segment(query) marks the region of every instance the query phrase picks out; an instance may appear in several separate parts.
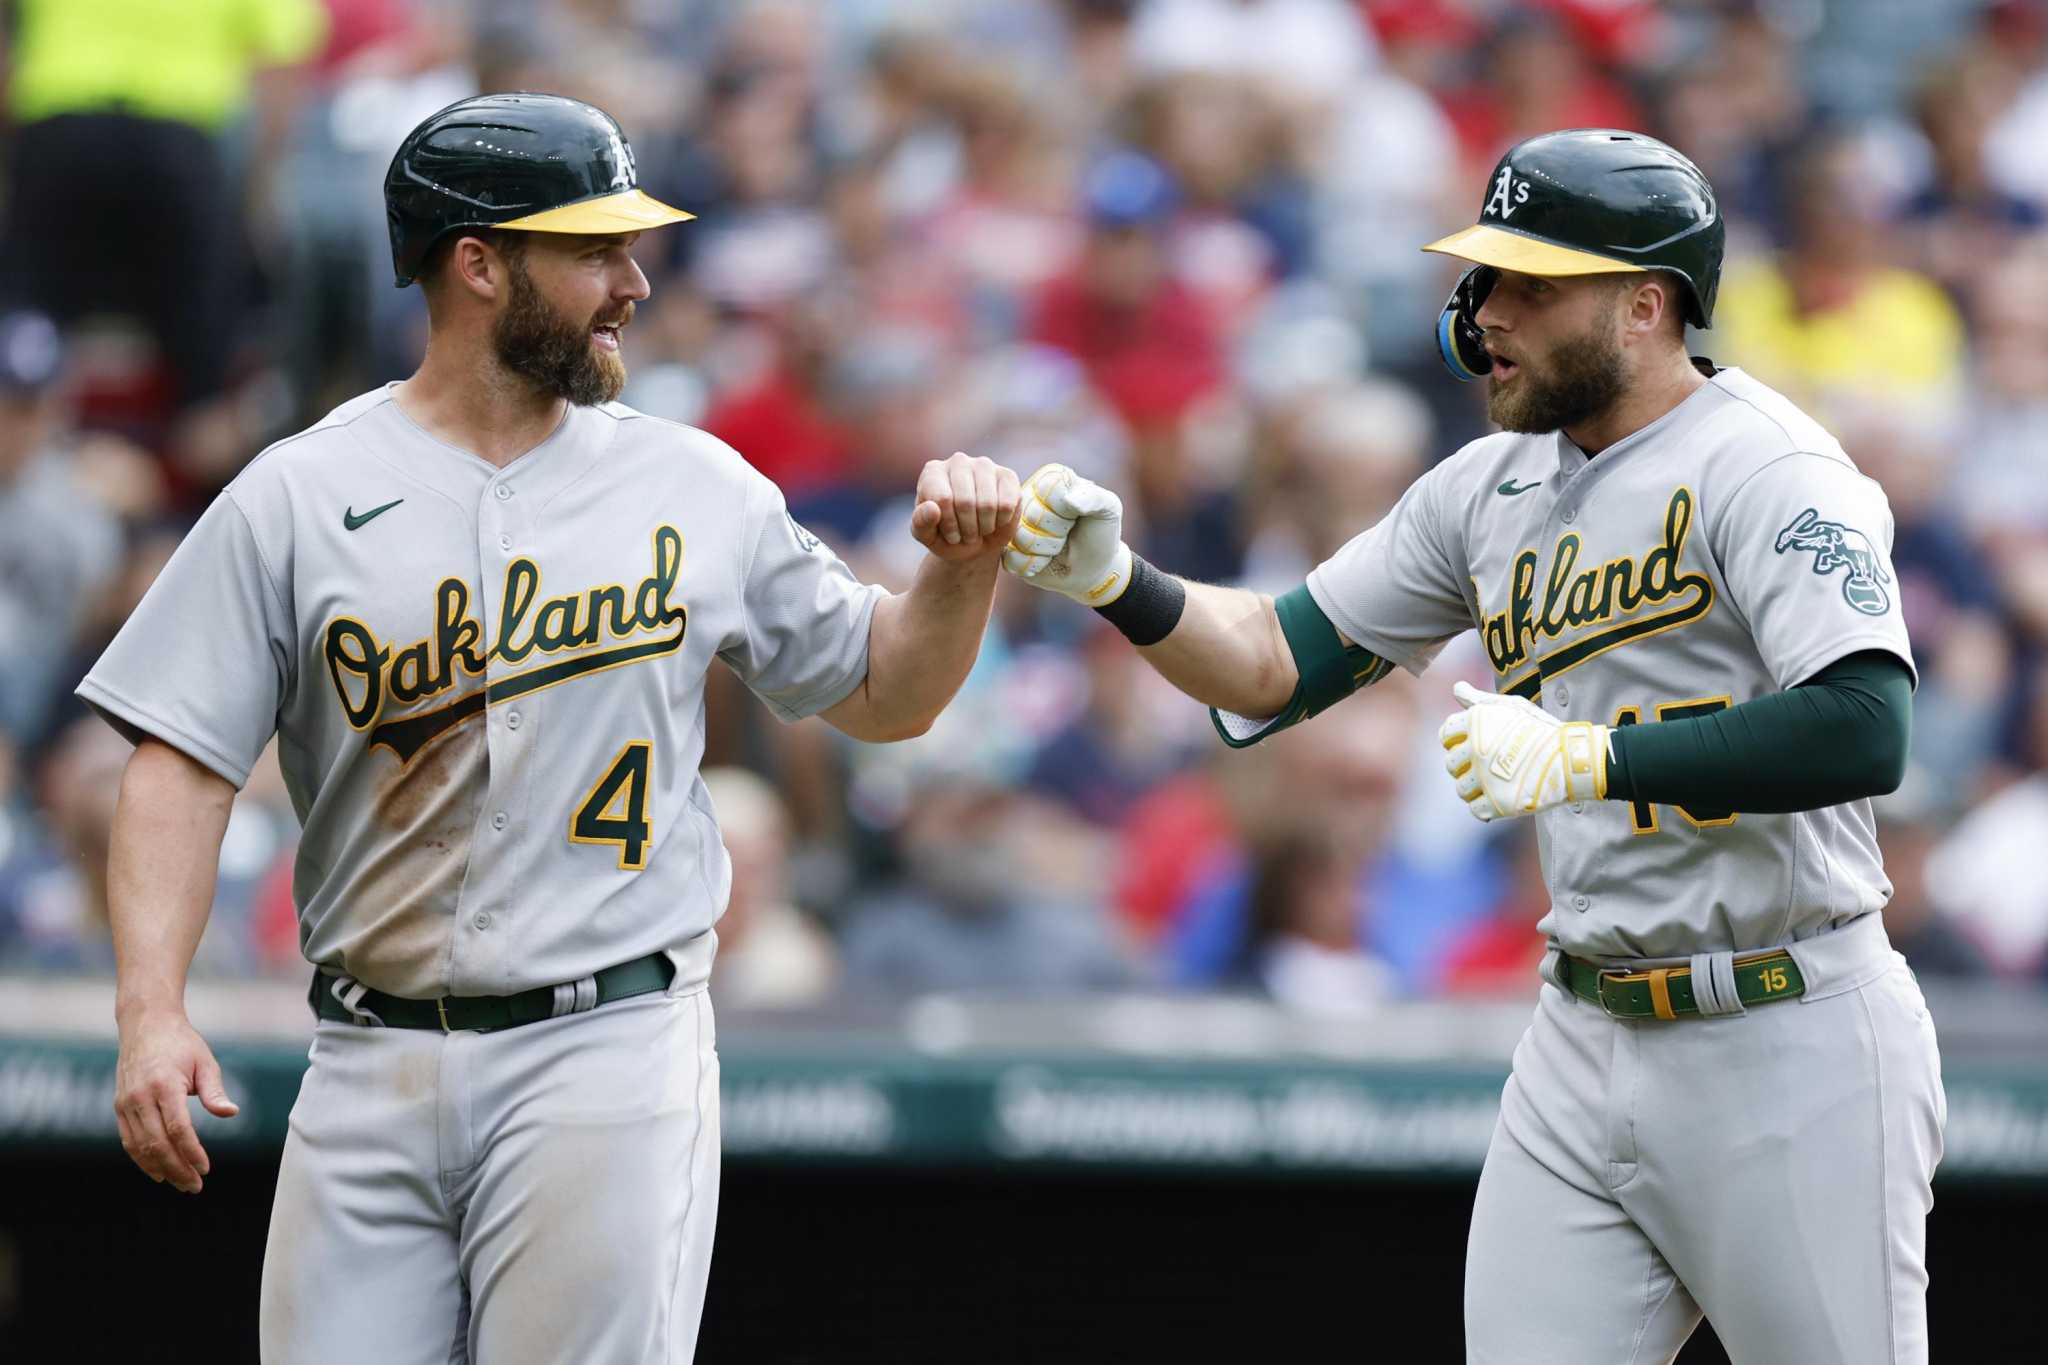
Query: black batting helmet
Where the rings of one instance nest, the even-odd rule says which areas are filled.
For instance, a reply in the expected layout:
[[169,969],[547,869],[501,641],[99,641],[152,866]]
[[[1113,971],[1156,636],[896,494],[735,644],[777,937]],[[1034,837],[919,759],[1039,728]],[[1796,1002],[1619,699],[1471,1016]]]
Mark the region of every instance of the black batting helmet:
[[413,283],[434,245],[452,230],[487,228],[566,233],[629,233],[693,218],[639,190],[633,154],[617,121],[597,107],[555,94],[509,93],[474,96],[446,107],[417,126],[398,147],[385,179],[385,198],[397,286]]
[[1462,379],[1477,379],[1489,369],[1474,317],[1500,269],[1550,277],[1663,270],[1683,281],[1686,320],[1699,328],[1710,328],[1724,252],[1725,228],[1712,187],[1694,163],[1666,144],[1642,134],[1617,129],[1572,129],[1535,136],[1508,150],[1493,172],[1478,223],[1422,248],[1475,262],[1453,293],[1439,321],[1439,340],[1447,365]]

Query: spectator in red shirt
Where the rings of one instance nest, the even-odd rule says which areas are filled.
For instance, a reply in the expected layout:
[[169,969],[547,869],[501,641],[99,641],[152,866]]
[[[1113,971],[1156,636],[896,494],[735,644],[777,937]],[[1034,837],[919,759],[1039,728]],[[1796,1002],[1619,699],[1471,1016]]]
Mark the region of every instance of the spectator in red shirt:
[[1507,17],[1492,36],[1480,82],[1445,100],[1446,110],[1458,134],[1470,183],[1477,186],[1506,149],[1529,136],[1563,127],[1641,127],[1642,113],[1623,87],[1594,63],[1571,29],[1556,16],[1527,10]]
[[1131,151],[1109,155],[1090,174],[1084,189],[1090,229],[1077,265],[1042,290],[1031,330],[1032,339],[1071,353],[1085,365],[1092,381],[1135,431],[1173,424],[1200,397],[1223,384],[1225,373],[1219,328],[1196,294],[1169,271],[1163,235],[1180,207],[1181,196],[1171,177],[1156,161]]
[[1508,871],[1508,884],[1490,914],[1470,925],[1446,957],[1443,988],[1449,994],[1534,995],[1539,985],[1538,971],[1548,942],[1535,926],[1550,911],[1551,899],[1537,853],[1537,842],[1530,828],[1518,828],[1509,832],[1511,846],[1504,850]]
[[770,320],[767,332],[772,339],[773,359],[756,375],[720,396],[706,413],[701,426],[737,450],[793,500],[842,482],[850,475],[849,440],[830,415],[823,390],[827,370],[839,342],[834,310],[828,305],[798,302]]
[[1201,578],[1230,578],[1242,568],[1234,506],[1225,493],[1200,486],[1188,466],[1185,435],[1188,418],[1202,400],[1225,390],[1228,378],[1221,327],[1199,296],[1170,270],[1165,235],[1182,202],[1174,180],[1155,160],[1126,150],[1106,157],[1091,170],[1084,188],[1090,230],[1076,267],[1051,282],[1039,296],[1030,338],[1071,354],[1130,429],[1136,466],[1136,499],[1153,539],[1139,545],[1141,552]]

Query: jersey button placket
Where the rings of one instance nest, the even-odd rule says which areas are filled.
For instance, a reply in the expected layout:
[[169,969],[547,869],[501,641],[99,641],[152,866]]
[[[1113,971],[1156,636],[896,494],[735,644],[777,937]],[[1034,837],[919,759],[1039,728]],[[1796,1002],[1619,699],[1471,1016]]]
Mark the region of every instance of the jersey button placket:
[[[496,652],[509,566],[535,538],[525,515],[527,499],[514,498],[514,486],[502,480],[486,483],[477,495],[474,545],[482,575],[476,610],[486,629],[486,681],[493,686],[535,664],[532,659],[510,664]],[[505,968],[513,890],[519,873],[514,860],[502,852],[473,870],[462,897],[466,903],[456,923],[467,931],[459,934],[454,958],[455,974],[460,978],[487,977]],[[483,809],[489,830],[483,837],[508,847],[514,812],[524,812],[522,761],[533,733],[532,717],[522,715],[523,733],[508,721],[512,705],[487,705],[482,718],[488,755]]]

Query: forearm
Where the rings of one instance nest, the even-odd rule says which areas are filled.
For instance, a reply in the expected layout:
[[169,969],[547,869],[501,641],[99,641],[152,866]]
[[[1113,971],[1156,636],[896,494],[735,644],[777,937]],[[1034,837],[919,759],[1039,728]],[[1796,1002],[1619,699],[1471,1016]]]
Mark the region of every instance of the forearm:
[[909,591],[883,599],[876,606],[870,631],[869,666],[856,709],[833,718],[856,737],[881,742],[923,734],[954,696],[974,664],[991,614],[998,562],[992,558],[950,563],[930,556],[923,561]]
[[1910,736],[1911,681],[1903,664],[1887,655],[1870,653],[1838,661],[1805,684],[1704,716],[1614,729],[1607,775],[1609,798],[1751,813],[1780,813],[1816,809],[1893,791],[1901,780]]
[[1206,705],[1248,717],[1270,717],[1285,708],[1297,685],[1297,672],[1270,598],[1252,592],[1181,580],[1187,597],[1178,623],[1160,642],[1140,649],[1140,656],[1178,689]]
[[[1288,709],[1301,681],[1290,633],[1272,599],[1251,592],[1186,582],[1136,556],[1122,538],[1122,503],[1112,492],[1076,475],[1062,464],[1042,466],[1025,484],[1021,516],[1004,559],[1010,572],[1094,609],[1138,648],[1143,659],[1179,690],[1214,709],[1250,719],[1269,719]],[[1341,646],[1341,638],[1323,621],[1329,640]]]
[[114,821],[108,869],[108,902],[117,969],[116,1017],[165,1008],[181,1011],[187,974],[212,905],[220,847],[234,794],[232,784],[169,746],[152,740],[139,745],[124,773]]

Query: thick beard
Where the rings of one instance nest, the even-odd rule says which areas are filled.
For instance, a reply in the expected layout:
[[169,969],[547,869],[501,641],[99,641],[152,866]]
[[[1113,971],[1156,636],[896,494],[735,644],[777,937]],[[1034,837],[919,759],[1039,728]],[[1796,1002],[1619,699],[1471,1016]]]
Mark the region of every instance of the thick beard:
[[591,406],[615,400],[623,390],[627,369],[618,353],[598,351],[590,335],[595,321],[578,324],[566,319],[543,298],[519,259],[509,262],[510,301],[493,328],[493,343],[498,363],[548,396],[561,398],[576,406]]
[[1488,418],[1505,431],[1529,434],[1549,433],[1578,425],[1610,409],[1622,396],[1627,384],[1621,351],[1611,327],[1596,327],[1583,338],[1556,348],[1552,355],[1549,375],[1541,375],[1525,362],[1521,369],[1520,382],[1507,387],[1490,378],[1487,399]]

